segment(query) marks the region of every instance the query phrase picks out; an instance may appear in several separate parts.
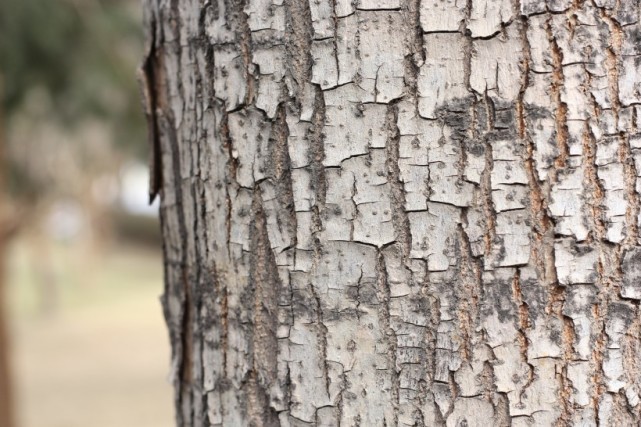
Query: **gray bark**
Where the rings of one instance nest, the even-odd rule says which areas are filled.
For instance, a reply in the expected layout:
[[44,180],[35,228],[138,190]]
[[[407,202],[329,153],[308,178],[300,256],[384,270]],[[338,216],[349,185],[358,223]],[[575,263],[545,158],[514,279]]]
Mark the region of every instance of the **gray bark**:
[[640,425],[641,350],[640,345],[641,257],[639,196],[641,192],[641,66],[640,5],[634,0],[214,0],[144,0],[148,48],[142,75],[153,154],[152,196],[160,192],[166,287],[163,302],[172,344],[172,377],[176,392],[177,424],[183,426],[398,426]]

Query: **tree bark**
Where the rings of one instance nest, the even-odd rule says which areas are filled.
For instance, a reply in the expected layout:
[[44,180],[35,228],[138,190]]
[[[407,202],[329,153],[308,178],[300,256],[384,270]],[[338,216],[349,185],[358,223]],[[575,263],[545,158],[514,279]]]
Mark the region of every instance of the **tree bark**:
[[397,426],[639,425],[641,382],[641,248],[639,235],[641,179],[641,48],[640,5],[632,0],[355,0],[144,0],[148,50],[141,76],[153,154],[152,198],[160,192],[165,261],[164,310],[170,333],[178,425],[185,426]]

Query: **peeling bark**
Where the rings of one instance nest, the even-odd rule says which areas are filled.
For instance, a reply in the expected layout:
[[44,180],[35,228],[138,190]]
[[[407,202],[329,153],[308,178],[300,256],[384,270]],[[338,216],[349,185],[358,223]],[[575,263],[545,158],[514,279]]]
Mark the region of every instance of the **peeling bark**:
[[443,0],[211,0],[144,0],[149,46],[142,78],[154,155],[153,193],[160,192],[165,259],[164,308],[173,348],[172,361],[178,425],[387,426],[637,425],[641,423],[640,303],[641,299],[641,141],[640,6],[632,0]]

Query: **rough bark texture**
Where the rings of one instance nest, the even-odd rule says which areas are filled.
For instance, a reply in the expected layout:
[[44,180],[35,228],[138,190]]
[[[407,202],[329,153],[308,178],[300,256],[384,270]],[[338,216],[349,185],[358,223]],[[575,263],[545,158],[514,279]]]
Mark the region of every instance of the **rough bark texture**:
[[632,426],[641,424],[641,316],[641,248],[639,235],[641,179],[641,43],[640,5],[633,0],[144,0],[149,48],[142,75],[155,163],[152,192],[161,191],[166,277],[163,303],[171,337],[178,426],[491,426]]

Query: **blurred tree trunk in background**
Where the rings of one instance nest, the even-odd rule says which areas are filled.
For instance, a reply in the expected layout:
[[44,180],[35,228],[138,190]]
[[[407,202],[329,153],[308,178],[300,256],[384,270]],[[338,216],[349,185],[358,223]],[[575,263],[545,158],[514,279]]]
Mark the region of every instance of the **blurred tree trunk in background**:
[[4,230],[0,229],[0,426],[5,427],[13,427],[13,423],[14,413],[11,376],[10,361],[10,347],[7,320],[8,315],[7,311],[7,297],[5,270],[6,244],[8,240],[4,234]]
[[[7,206],[8,200],[5,194],[5,180],[6,168],[4,148],[4,142],[3,111],[1,103],[0,106],[0,427],[14,427],[14,411],[12,393],[10,361],[10,352],[9,335],[7,321],[8,314],[7,303],[7,297],[5,270],[6,250],[12,227]],[[2,99],[3,89],[3,84],[2,75],[0,75],[0,99]]]
[[174,1],[145,0],[148,54],[143,66],[143,86],[153,148],[152,196],[160,191],[166,286],[163,301],[173,349],[173,371],[178,425],[185,426],[336,426],[640,425],[641,378],[641,247],[638,242],[641,156],[640,6],[632,0],[433,1],[429,0],[196,0]]

